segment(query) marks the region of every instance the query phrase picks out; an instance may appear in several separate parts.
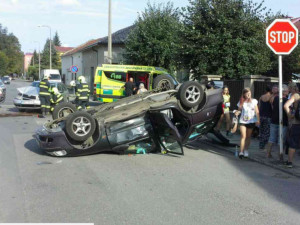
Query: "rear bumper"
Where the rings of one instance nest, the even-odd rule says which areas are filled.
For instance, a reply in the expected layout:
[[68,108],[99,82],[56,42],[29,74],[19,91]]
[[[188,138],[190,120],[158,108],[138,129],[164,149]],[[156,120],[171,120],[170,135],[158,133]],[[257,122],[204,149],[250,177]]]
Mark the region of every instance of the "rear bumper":
[[50,131],[44,128],[45,127],[41,127],[36,130],[35,138],[40,148],[50,155],[54,155],[53,152],[60,151],[66,151],[66,155],[67,154],[74,148],[72,146],[67,139],[64,132],[61,129],[56,131]]

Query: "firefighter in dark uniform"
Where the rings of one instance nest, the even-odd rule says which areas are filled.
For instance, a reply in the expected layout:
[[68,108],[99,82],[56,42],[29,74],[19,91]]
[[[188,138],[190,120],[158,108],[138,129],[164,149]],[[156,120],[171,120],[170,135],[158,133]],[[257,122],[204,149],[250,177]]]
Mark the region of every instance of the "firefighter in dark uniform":
[[51,103],[51,107],[50,111],[53,112],[55,106],[64,101],[64,99],[62,95],[58,90],[56,87],[53,87],[51,91],[52,93],[51,92],[51,97],[50,101]]
[[40,90],[39,95],[39,97],[41,104],[42,115],[39,117],[44,118],[46,114],[49,114],[50,110],[50,84],[48,80],[49,80],[50,76],[48,75],[44,75],[44,77],[42,81],[40,81],[39,86]]
[[84,76],[79,76],[77,80],[78,82],[76,85],[76,90],[75,88],[76,96],[76,105],[78,110],[87,109],[89,109],[90,108],[89,103],[89,94],[90,90],[89,89],[89,85],[86,83],[85,78]]

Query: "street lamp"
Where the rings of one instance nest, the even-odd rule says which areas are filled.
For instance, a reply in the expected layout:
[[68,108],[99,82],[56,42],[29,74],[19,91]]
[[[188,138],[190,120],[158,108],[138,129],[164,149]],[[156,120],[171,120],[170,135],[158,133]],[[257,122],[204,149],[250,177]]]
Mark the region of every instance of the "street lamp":
[[44,27],[45,27],[49,28],[50,32],[50,69],[52,69],[52,63],[51,54],[52,56],[51,49],[51,27],[47,25],[40,25],[37,27],[41,27],[39,28]]
[[109,9],[108,18],[109,16],[108,21],[108,60],[109,64],[112,64],[112,44],[111,29],[111,0],[109,0]]

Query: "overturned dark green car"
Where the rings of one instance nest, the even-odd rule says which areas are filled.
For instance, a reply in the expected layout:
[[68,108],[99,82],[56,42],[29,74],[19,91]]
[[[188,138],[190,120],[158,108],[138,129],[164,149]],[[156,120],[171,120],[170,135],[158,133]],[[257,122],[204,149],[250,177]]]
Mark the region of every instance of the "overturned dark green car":
[[163,150],[169,153],[180,154],[184,154],[182,146],[189,141],[209,132],[215,125],[223,112],[222,104],[223,104],[222,89],[207,89],[201,83],[190,81],[183,84],[175,90],[162,91],[154,90],[122,99],[116,102],[101,105],[87,111],[78,111],[45,124],[36,130],[36,138],[40,147],[47,153],[54,156],[74,156],[91,154],[110,151],[121,153],[132,151],[154,152]]

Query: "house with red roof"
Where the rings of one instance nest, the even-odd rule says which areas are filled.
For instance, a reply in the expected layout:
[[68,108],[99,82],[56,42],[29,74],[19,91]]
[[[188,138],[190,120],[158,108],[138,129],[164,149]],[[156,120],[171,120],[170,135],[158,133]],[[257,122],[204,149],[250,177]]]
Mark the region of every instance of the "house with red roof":
[[299,32],[300,30],[300,17],[296,18],[291,19],[291,20],[295,25],[298,29]]

